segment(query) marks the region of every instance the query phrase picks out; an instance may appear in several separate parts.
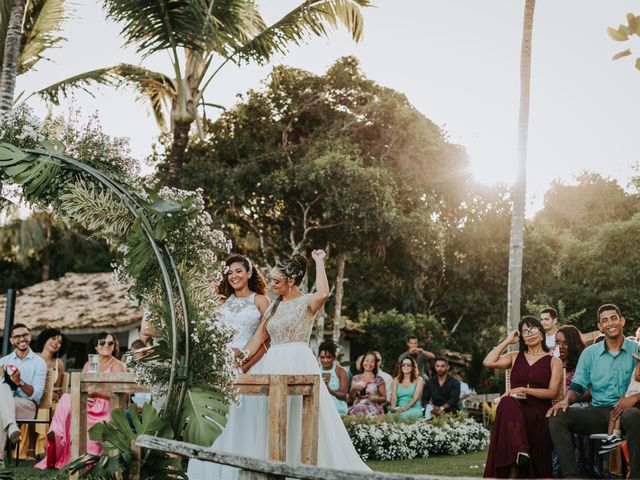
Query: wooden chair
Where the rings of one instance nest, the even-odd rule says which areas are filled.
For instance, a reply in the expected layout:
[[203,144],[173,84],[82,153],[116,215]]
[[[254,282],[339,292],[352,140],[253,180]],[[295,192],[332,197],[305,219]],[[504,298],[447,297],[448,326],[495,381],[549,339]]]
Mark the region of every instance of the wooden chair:
[[[566,369],[563,367],[561,381],[561,385],[557,395],[552,401],[552,404],[558,403],[564,399],[566,392]],[[505,372],[505,385],[506,391],[511,390],[511,386],[510,379],[511,369],[507,369]]]
[[[44,424],[49,425],[53,416],[53,390],[55,381],[54,370],[52,369],[48,369],[46,378],[44,390],[36,412],[35,418],[31,419],[16,419],[16,423],[19,427],[23,425],[29,425]],[[16,444],[15,455],[15,465],[18,465],[21,440]],[[43,418],[38,418],[43,410],[47,413]]]

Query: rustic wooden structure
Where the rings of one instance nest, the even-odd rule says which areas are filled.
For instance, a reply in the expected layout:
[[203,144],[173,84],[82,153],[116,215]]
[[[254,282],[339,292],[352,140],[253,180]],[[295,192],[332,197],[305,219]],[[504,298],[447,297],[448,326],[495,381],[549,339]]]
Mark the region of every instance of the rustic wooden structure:
[[[75,459],[86,453],[87,441],[87,402],[89,393],[97,390],[110,392],[110,409],[120,407],[127,408],[129,403],[129,395],[138,392],[148,392],[147,388],[136,383],[134,374],[130,372],[124,373],[76,373],[71,373],[71,418],[70,425],[71,459]],[[69,477],[74,480],[78,478],[76,474]]]
[[270,460],[286,461],[287,429],[287,403],[289,395],[299,395],[303,396],[301,463],[312,465],[317,464],[318,435],[319,421],[319,375],[241,375],[235,384],[242,395],[268,395],[268,416],[269,420],[268,433],[268,452]]
[[284,480],[288,478],[310,480],[433,480],[437,479],[446,480],[460,479],[462,477],[429,476],[423,475],[369,472],[362,472],[330,469],[307,465],[296,465],[270,460],[263,460],[214,451],[208,448],[199,447],[188,443],[163,439],[146,435],[140,435],[136,442],[136,446],[167,452],[189,458],[240,468],[239,480]]

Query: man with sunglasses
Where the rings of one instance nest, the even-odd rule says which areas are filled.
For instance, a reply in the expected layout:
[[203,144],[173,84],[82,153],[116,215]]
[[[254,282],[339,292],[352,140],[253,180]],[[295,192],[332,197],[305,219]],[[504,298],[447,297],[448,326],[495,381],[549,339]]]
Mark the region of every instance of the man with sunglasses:
[[[28,327],[21,323],[15,323],[12,328],[10,334],[10,343],[16,348],[10,354],[0,359],[0,364],[4,371],[0,385],[0,462],[3,458],[7,436],[12,443],[17,443],[20,439],[20,431],[16,423],[16,419],[31,419],[35,417],[37,406],[42,396],[44,390],[47,372],[47,366],[43,359],[29,348],[31,337]],[[9,376],[10,383],[5,380]]]

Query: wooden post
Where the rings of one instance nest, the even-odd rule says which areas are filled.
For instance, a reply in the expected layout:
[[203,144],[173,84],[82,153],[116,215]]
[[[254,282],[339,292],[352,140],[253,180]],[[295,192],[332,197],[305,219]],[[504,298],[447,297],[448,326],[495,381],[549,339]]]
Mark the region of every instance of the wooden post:
[[129,472],[129,480],[140,480],[141,476],[141,447],[137,446],[134,438],[131,443],[131,448],[133,455],[134,459],[130,467]]
[[[80,401],[81,379],[81,373],[71,373],[71,391],[70,395],[71,399],[70,438],[70,448],[71,460],[74,460],[80,456],[80,448],[79,441],[82,436],[80,434],[81,430],[80,425]],[[78,480],[78,475],[74,474],[69,477],[72,480]]]
[[320,376],[314,376],[310,395],[303,396],[303,405],[301,459],[302,464],[317,465],[319,428],[319,386]]
[[283,375],[271,375],[269,379],[268,422],[268,454],[270,460],[286,461],[287,429],[287,402],[288,396],[287,381],[287,377]]

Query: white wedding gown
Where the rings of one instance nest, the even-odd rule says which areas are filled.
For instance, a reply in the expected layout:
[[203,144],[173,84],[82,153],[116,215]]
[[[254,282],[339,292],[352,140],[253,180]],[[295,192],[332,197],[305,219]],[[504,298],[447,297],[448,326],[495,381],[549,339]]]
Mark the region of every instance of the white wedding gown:
[[[308,345],[313,325],[313,316],[309,315],[307,307],[310,295],[304,295],[288,301],[281,301],[273,317],[269,320],[267,327],[271,340],[271,345],[265,356],[251,369],[250,374],[283,374],[296,375],[321,374],[317,360]],[[318,466],[343,470],[370,471],[356,452],[324,382],[320,382],[318,458]],[[254,414],[248,410],[240,415],[250,397],[244,397],[242,407],[233,411],[222,435],[217,439],[212,448],[221,451],[264,459],[268,458],[268,410],[267,397],[253,397],[257,402],[256,416],[247,422],[246,416]],[[289,396],[287,432],[287,463],[300,463],[302,412],[302,396]],[[191,480],[236,480],[239,470],[210,463],[203,469],[192,474],[191,461],[188,472]],[[269,314],[272,304],[264,315]]]
[[[246,297],[237,297],[233,294],[225,301],[220,310],[221,320],[237,329],[238,333],[229,345],[232,348],[242,349],[253,336],[260,322],[261,314],[254,302],[256,293],[253,293]],[[259,397],[241,397],[239,406],[230,408],[228,419],[228,424],[234,424],[240,431],[251,431],[254,427],[259,401]],[[226,430],[216,441],[212,447],[218,450],[232,451],[241,455],[251,456],[255,449],[252,436],[247,438],[240,436],[233,437],[224,434]],[[196,460],[190,460],[188,468],[188,473],[190,480],[210,479],[216,479],[222,478],[222,466],[207,462],[203,462]],[[232,473],[232,469],[227,469]]]

